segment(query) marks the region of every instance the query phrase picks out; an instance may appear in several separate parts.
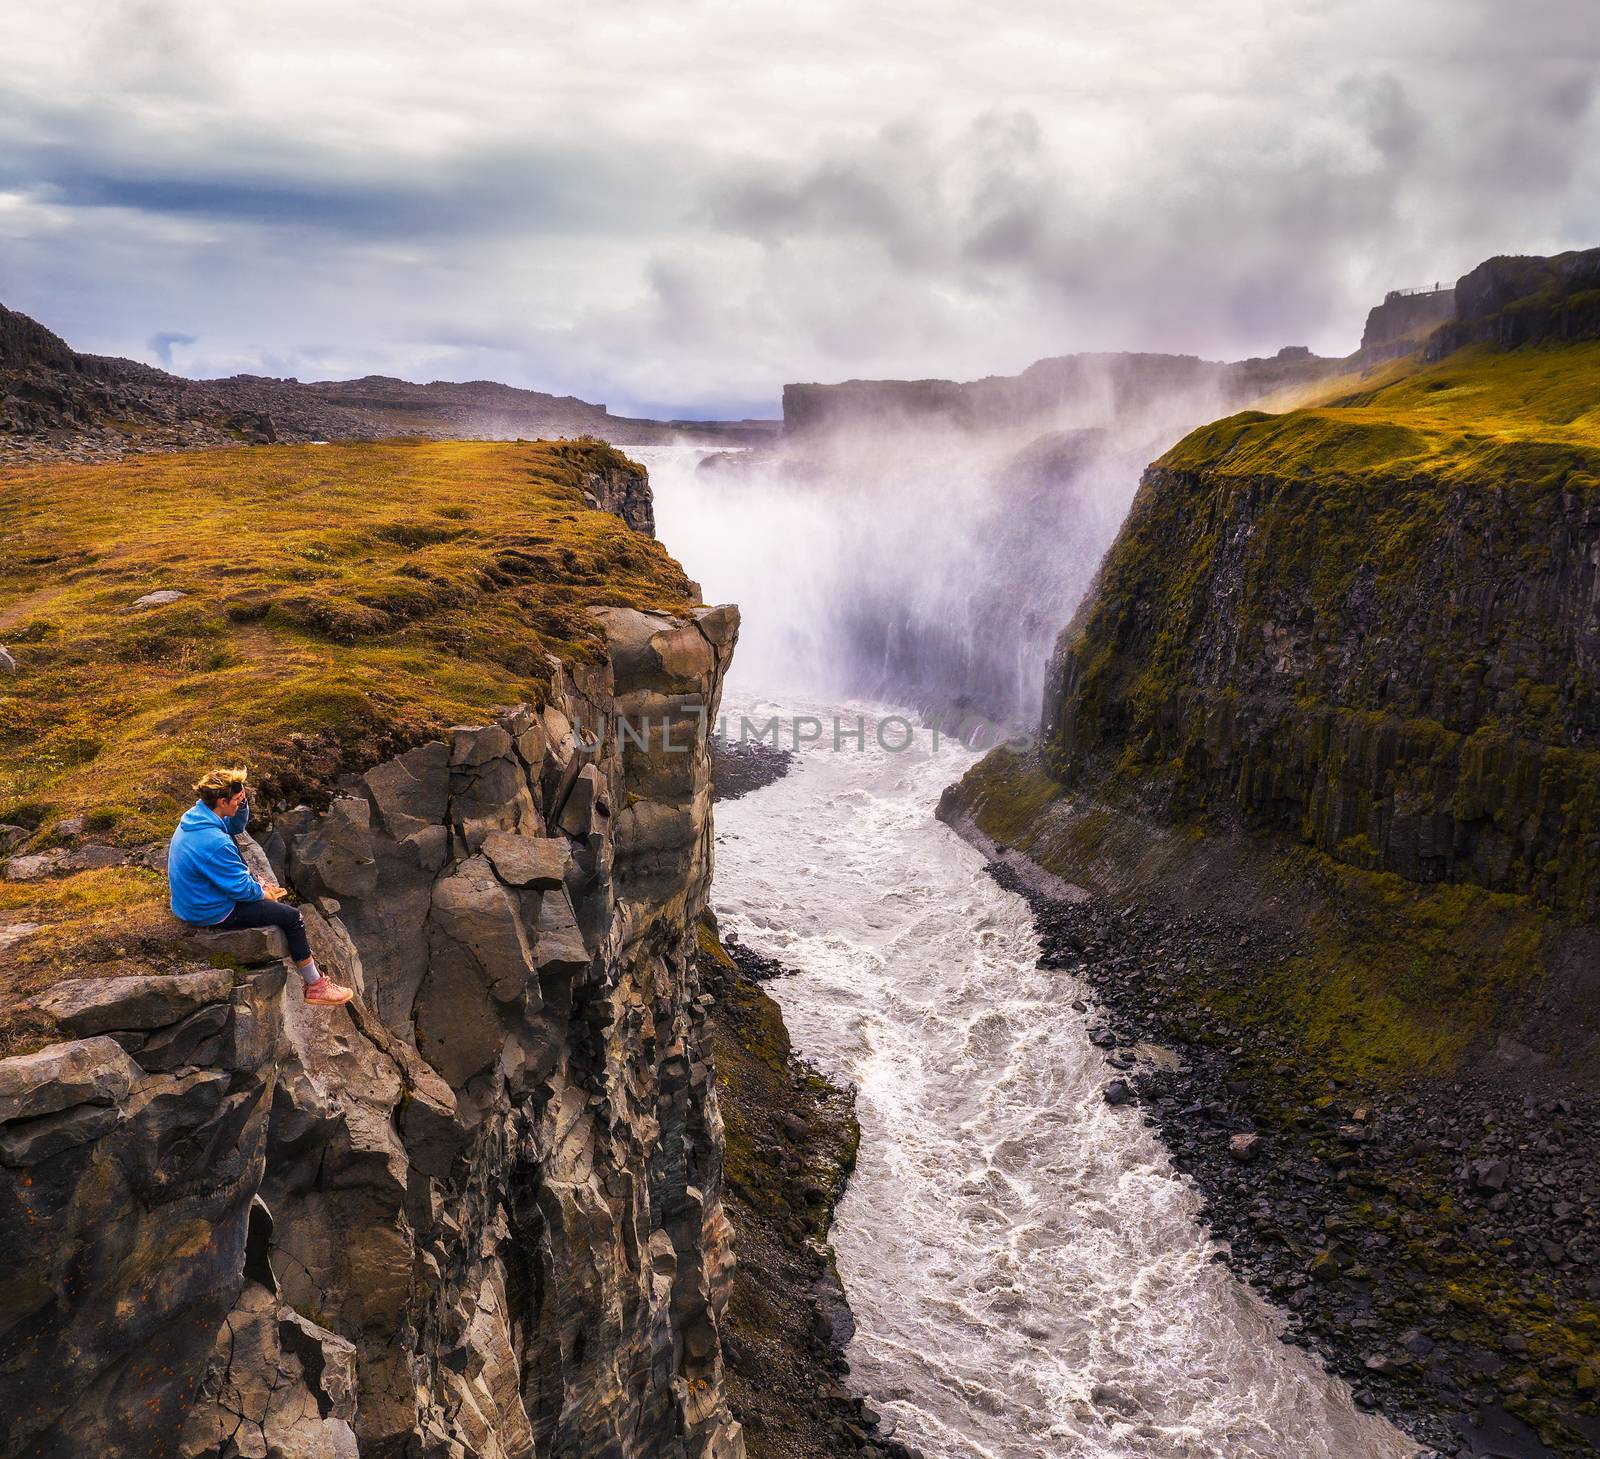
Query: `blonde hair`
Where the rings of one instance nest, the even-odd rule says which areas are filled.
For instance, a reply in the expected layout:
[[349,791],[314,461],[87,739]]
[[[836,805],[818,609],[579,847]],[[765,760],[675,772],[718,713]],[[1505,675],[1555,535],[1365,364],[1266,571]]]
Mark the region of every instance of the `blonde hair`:
[[247,780],[247,770],[243,767],[219,767],[208,771],[194,786],[195,792],[208,807],[214,808],[218,801],[230,797],[245,787]]

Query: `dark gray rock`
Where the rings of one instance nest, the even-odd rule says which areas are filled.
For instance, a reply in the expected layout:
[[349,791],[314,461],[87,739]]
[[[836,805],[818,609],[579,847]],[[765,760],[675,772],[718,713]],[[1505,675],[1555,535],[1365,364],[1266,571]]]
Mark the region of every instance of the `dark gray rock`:
[[434,742],[416,748],[367,772],[362,781],[377,812],[380,826],[394,841],[402,841],[429,828],[444,825],[448,814],[450,747],[441,742]]
[[498,878],[508,886],[541,891],[554,891],[563,887],[572,859],[568,843],[562,838],[517,836],[502,832],[491,832],[483,840],[481,850],[492,865]]
[[37,1118],[81,1104],[110,1105],[125,1100],[133,1087],[142,1077],[142,1071],[111,1038],[97,1037],[54,1044],[37,1051],[0,1061],[0,1122]]
[[233,974],[221,969],[205,967],[174,975],[137,975],[67,980],[52,986],[37,1002],[63,1029],[79,1038],[117,1030],[149,1030],[176,1023],[207,1004],[226,1002],[233,990]]
[[371,834],[371,804],[364,798],[343,796],[333,800],[326,814],[317,818],[308,831],[295,839],[290,848],[290,869],[298,891],[312,897],[327,895],[337,898],[370,896],[377,888],[377,874]]

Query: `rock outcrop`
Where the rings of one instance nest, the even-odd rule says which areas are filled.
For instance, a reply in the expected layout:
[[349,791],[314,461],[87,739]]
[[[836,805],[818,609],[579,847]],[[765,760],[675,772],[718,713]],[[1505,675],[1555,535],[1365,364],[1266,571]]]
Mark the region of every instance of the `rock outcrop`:
[[1364,360],[1375,361],[1411,353],[1421,346],[1426,336],[1438,326],[1455,316],[1454,288],[1436,286],[1432,289],[1394,290],[1369,311],[1361,340],[1360,355]]
[[1478,342],[1508,349],[1539,341],[1570,343],[1600,338],[1600,247],[1547,257],[1529,256],[1498,257],[1485,261],[1460,279],[1455,288],[1455,318],[1442,325],[1427,342],[1426,357],[1435,361],[1466,345]]
[[1178,815],[1229,809],[1300,837],[1333,857],[1425,882],[1465,880],[1498,890],[1528,892],[1589,916],[1600,906],[1595,840],[1600,831],[1600,700],[1594,691],[1600,669],[1600,503],[1557,478],[1538,488],[1488,482],[1445,489],[1427,480],[1392,480],[1334,496],[1290,476],[1223,480],[1207,469],[1150,469],[1121,544],[1107,564],[1097,597],[1062,641],[1052,665],[1043,731],[1061,775],[1077,781],[1118,760],[1125,775],[1146,771]]
[[585,480],[585,491],[594,505],[620,517],[634,530],[652,538],[655,534],[653,498],[646,472],[623,457],[605,462],[590,473]]
[[306,1008],[275,932],[195,936],[191,968],[165,976],[124,976],[100,966],[53,988],[45,1001],[60,1041],[0,1063],[0,1249],[5,1250],[0,1391],[8,1456],[376,1456],[740,1459],[744,1441],[726,1403],[720,1329],[731,1282],[731,1234],[721,1206],[721,1128],[694,947],[712,868],[708,733],[738,630],[731,607],[679,617],[597,608],[610,651],[602,664],[561,666],[548,699],[420,746],[347,782],[327,807],[281,812],[257,830],[278,878],[298,892],[319,961],[360,995],[346,1010]]
[[1045,697],[1042,733],[1053,773],[1075,785],[1110,777],[1181,818],[1229,813],[1294,836],[1336,859],[1422,883],[1460,882],[1526,895],[1585,918],[1600,912],[1600,455],[1582,422],[1592,401],[1593,346],[1572,342],[1600,265],[1598,251],[1548,260],[1490,260],[1457,283],[1457,319],[1429,341],[1549,342],[1546,353],[1472,351],[1380,389],[1279,418],[1248,411],[1195,432],[1152,465],[1094,589],[1059,641]]

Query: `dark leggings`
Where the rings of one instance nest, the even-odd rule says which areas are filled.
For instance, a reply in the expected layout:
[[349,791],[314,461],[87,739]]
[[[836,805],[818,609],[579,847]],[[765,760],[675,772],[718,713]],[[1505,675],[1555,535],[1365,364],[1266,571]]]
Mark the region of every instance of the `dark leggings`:
[[218,925],[216,930],[231,931],[264,927],[277,927],[285,934],[291,955],[297,963],[305,963],[312,955],[302,916],[298,910],[284,903],[265,899],[236,903],[233,912]]

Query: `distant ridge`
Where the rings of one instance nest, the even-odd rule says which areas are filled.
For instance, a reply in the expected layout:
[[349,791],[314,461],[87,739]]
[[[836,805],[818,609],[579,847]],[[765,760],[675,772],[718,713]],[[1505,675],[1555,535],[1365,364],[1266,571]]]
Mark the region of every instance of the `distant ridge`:
[[795,435],[892,419],[907,423],[937,420],[971,430],[1050,425],[1061,410],[1096,392],[1106,392],[1112,414],[1135,409],[1180,392],[1212,391],[1223,407],[1243,405],[1273,391],[1308,384],[1349,369],[1353,360],[1318,357],[1302,346],[1287,346],[1274,356],[1233,362],[1207,361],[1191,355],[1116,352],[1071,354],[1039,360],[1015,376],[992,376],[965,382],[945,380],[851,380],[835,384],[800,383],[785,385],[783,400],[786,432]]
[[416,383],[383,376],[312,383],[246,374],[211,380],[190,380],[135,361],[84,354],[25,314],[0,306],[0,460],[102,460],[128,452],[283,442],[366,440],[403,435],[500,439],[593,436],[623,447],[687,440],[727,446],[765,440],[778,430],[778,422],[664,422],[613,416],[604,405],[487,381]]

